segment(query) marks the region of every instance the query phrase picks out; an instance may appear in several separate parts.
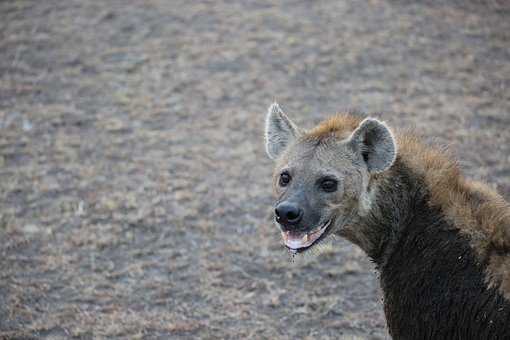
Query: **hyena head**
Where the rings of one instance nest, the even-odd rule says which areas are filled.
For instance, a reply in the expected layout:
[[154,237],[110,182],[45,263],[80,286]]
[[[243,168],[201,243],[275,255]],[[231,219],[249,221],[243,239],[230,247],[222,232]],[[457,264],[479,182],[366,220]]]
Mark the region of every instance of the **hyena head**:
[[305,131],[296,126],[281,110],[275,102],[269,109],[266,119],[265,136],[267,154],[276,164],[273,177],[273,189],[276,200],[274,212],[276,223],[281,232],[285,246],[295,253],[309,249],[330,235],[335,234],[341,235],[362,246],[362,237],[356,229],[359,221],[371,211],[376,189],[371,186],[372,178],[391,167],[396,157],[396,144],[392,133],[384,123],[372,118],[361,120],[352,116],[338,116],[322,123],[310,131]]

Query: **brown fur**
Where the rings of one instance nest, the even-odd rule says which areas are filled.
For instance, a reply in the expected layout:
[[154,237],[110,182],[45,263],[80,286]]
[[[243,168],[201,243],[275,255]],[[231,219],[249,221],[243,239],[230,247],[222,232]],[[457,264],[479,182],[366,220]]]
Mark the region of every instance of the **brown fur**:
[[[397,141],[399,158],[413,170],[415,174],[423,178],[430,192],[431,198],[429,204],[441,208],[446,218],[458,229],[470,237],[472,246],[475,251],[480,262],[488,263],[487,274],[487,281],[490,286],[497,285],[506,298],[510,300],[510,206],[501,196],[484,184],[468,180],[462,175],[458,165],[446,151],[425,146],[412,133],[395,134]],[[343,139],[348,137],[359,124],[361,119],[348,115],[338,115],[323,122],[306,134],[308,138],[322,139],[332,136]],[[376,177],[384,177],[383,173]]]
[[323,139],[329,136],[333,136],[337,137],[341,139],[346,138],[351,134],[360,123],[362,119],[349,115],[337,115],[322,122],[310,131],[306,133],[307,137],[312,138],[319,139]]

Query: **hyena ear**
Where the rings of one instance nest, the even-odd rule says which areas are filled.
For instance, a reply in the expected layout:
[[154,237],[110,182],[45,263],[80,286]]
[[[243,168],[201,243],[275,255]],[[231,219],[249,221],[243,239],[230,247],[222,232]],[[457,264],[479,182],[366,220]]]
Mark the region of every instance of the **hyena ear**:
[[279,106],[276,102],[270,106],[266,117],[265,134],[266,152],[271,159],[275,159],[284,151],[287,146],[299,136],[300,132],[299,128],[285,115]]
[[350,143],[355,151],[360,152],[367,165],[367,168],[370,173],[379,173],[384,171],[391,167],[396,159],[397,151],[397,146],[393,134],[386,124],[374,118],[365,118],[351,135],[349,143]]

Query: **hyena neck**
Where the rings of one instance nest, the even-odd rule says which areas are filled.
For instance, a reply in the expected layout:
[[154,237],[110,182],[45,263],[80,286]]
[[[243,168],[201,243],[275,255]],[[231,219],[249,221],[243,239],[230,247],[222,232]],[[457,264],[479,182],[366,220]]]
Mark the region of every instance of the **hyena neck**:
[[371,190],[375,190],[374,201],[370,210],[366,215],[360,217],[359,230],[362,234],[363,243],[362,247],[370,258],[380,267],[391,254],[394,247],[401,237],[405,237],[406,229],[412,225],[417,225],[436,218],[440,218],[440,212],[428,205],[429,198],[428,189],[423,179],[409,168],[401,158],[397,158],[393,166],[387,173],[379,175],[373,181]]

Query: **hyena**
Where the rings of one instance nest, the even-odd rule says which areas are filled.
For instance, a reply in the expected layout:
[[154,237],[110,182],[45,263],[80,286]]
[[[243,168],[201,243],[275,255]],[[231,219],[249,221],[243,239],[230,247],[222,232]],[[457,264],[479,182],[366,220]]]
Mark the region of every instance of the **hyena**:
[[361,119],[351,115],[339,115],[328,119],[309,131],[302,130],[293,123],[275,102],[267,113],[265,137],[267,154],[276,162],[272,184],[276,200],[274,212],[276,224],[280,230],[285,246],[294,253],[305,252],[332,235],[344,237],[364,250],[377,267],[384,298],[384,309],[390,334],[394,339],[510,339],[510,206],[503,198],[483,184],[467,180],[461,173],[458,166],[444,150],[426,146],[410,133],[393,133],[385,123],[373,118]]

